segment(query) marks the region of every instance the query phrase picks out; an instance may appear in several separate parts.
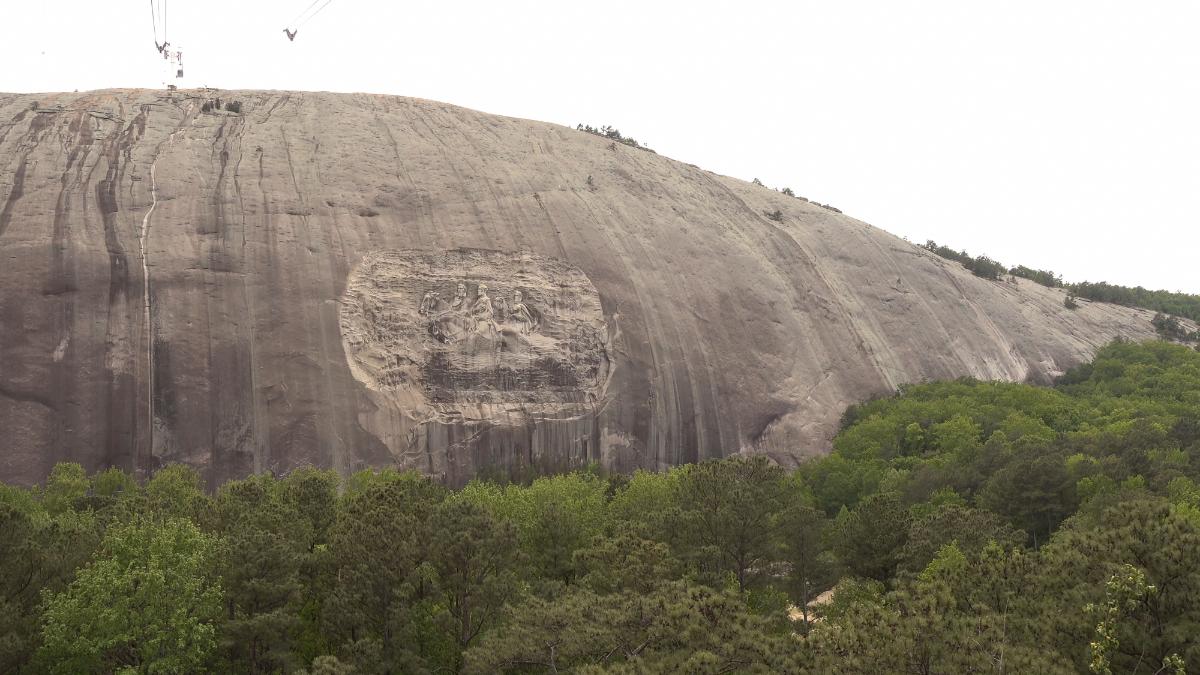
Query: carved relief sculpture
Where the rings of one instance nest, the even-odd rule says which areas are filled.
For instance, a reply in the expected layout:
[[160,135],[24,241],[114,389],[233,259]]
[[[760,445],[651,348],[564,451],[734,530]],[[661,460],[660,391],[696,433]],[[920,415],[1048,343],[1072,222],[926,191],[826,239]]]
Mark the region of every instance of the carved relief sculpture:
[[[437,406],[495,403],[573,404],[598,400],[609,372],[608,337],[598,295],[587,276],[564,261],[532,255],[470,249],[441,252],[417,251],[379,252],[366,257],[350,279],[341,314],[342,330],[352,371],[372,389],[410,391],[401,397],[406,401],[415,396]],[[448,303],[440,299],[454,294]]]
[[514,299],[512,307],[508,311],[508,315],[509,319],[519,324],[521,333],[524,334],[534,331],[537,323],[533,313],[523,301],[523,294],[520,290],[514,291]]
[[478,294],[470,309],[470,315],[475,320],[474,332],[478,334],[485,334],[489,335],[499,331],[494,319],[494,311],[491,299],[488,295],[488,285],[480,284],[478,288]]
[[422,301],[419,309],[419,313],[425,315],[437,310],[440,305],[440,298],[439,294],[433,291],[427,291],[422,299]]

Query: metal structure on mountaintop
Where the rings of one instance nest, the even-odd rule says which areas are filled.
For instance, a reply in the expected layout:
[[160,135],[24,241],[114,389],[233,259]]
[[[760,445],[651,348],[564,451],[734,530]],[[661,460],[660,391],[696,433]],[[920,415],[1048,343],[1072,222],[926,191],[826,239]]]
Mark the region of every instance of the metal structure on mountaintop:
[[[182,53],[180,49],[173,49],[168,37],[167,24],[168,0],[150,0],[153,38],[156,49],[163,58],[172,65],[177,79],[183,78]],[[300,29],[331,4],[334,0],[312,0],[307,7],[293,18],[283,30],[289,41],[294,41]]]
[[[172,50],[167,35],[167,0],[150,0],[152,16],[152,22],[154,41],[156,48],[163,58],[175,67],[175,78],[183,78],[182,53],[179,49]],[[162,43],[158,41],[161,32]]]

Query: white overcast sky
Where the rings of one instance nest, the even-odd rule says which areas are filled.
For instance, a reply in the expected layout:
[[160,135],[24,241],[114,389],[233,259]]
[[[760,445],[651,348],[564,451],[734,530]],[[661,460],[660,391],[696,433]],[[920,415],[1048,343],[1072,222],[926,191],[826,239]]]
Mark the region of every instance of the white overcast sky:
[[[500,114],[563,123],[611,124],[665,155],[746,180],[758,177],[770,187],[786,186],[917,243],[930,238],[976,254],[1061,272],[1068,281],[1092,280],[1200,293],[1200,3],[1194,0],[1110,1],[847,0],[770,2],[504,0],[480,1],[334,0],[289,43],[281,30],[311,0],[168,0],[168,37],[184,51],[185,86],[375,92],[429,98]],[[153,47],[149,0],[0,0],[0,91],[30,92],[163,85],[163,64]]]

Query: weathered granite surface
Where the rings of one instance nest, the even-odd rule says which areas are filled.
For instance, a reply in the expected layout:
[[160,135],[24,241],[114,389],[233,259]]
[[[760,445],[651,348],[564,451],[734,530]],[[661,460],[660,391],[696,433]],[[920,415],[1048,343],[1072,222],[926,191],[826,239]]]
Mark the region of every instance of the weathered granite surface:
[[[114,465],[145,472],[177,460],[203,467],[210,482],[310,464],[350,471],[364,466],[407,465],[459,483],[480,472],[524,473],[598,462],[615,469],[654,468],[737,452],[764,452],[786,464],[826,449],[845,405],[908,382],[958,376],[1045,381],[1114,337],[1151,338],[1150,313],[1094,303],[1066,311],[1061,292],[1026,282],[990,282],[862,222],[768,190],[561,126],[485,114],[436,102],[396,97],[292,92],[116,90],[73,94],[0,95],[0,480],[38,482],[56,461],[79,461],[90,469]],[[215,98],[242,102],[241,114],[202,108]],[[779,208],[782,223],[763,217]]]

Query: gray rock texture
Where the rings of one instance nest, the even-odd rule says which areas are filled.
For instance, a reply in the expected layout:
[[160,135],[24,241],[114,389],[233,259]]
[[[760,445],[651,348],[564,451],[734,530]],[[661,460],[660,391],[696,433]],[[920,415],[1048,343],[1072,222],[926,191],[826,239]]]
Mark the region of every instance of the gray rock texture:
[[[787,465],[827,449],[845,405],[910,382],[960,376],[1045,382],[1114,337],[1151,338],[1150,313],[1095,302],[1065,310],[1062,292],[1026,282],[989,282],[872,226],[806,202],[563,126],[490,115],[431,101],[385,96],[283,92],[113,90],[83,93],[0,96],[0,480],[38,482],[57,461],[79,461],[89,469],[113,465],[145,473],[172,461],[201,466],[211,484],[255,472],[314,465],[348,471],[369,466],[411,466],[458,484],[479,473],[521,475],[597,462],[614,469],[653,468],[740,452],[762,452]],[[241,102],[241,113],[214,108],[217,99]]]

